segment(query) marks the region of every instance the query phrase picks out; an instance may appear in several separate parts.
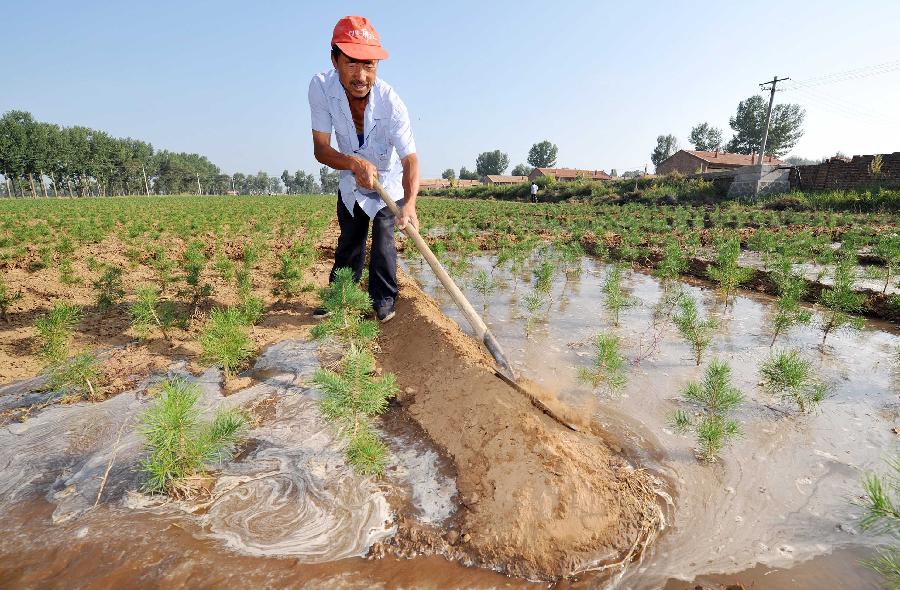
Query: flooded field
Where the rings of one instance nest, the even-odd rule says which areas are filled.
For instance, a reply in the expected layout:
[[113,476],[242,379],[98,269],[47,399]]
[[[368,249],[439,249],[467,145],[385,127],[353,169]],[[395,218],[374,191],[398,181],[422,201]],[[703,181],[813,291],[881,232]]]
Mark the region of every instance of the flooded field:
[[[762,389],[759,366],[770,355],[772,299],[742,294],[726,309],[715,292],[699,283],[681,285],[721,322],[706,359],[718,358],[730,364],[733,381],[746,396],[736,414],[744,435],[725,449],[719,462],[706,465],[695,458],[693,438],[674,432],[669,422],[683,388],[703,374],[669,319],[654,312],[664,292],[657,278],[628,270],[622,283],[639,304],[622,311],[618,328],[603,305],[602,283],[609,266],[583,258],[580,276],[555,277],[549,306],[538,313],[528,331],[524,299],[531,289],[532,274],[527,267],[519,277],[494,269],[490,257],[472,258],[465,292],[476,307],[486,311],[487,321],[522,374],[558,392],[560,399],[593,415],[639,462],[669,481],[674,499],[668,528],[640,563],[629,570],[618,585],[623,588],[680,588],[675,580],[710,582],[739,581],[753,587],[821,588],[823,570],[834,588],[878,588],[880,580],[859,562],[887,539],[860,533],[858,522],[860,511],[851,501],[860,495],[864,471],[881,469],[897,448],[897,428],[900,424],[897,347],[900,340],[888,324],[869,323],[863,331],[836,333],[820,349],[821,333],[815,324],[794,329],[787,338],[779,337],[774,349],[796,348],[813,363],[815,374],[828,386],[829,394],[817,412],[803,415]],[[619,336],[627,362],[627,385],[619,392],[596,390],[578,379],[579,368],[591,365],[593,337],[601,331]],[[465,324],[427,269],[411,263],[409,270],[450,316]],[[491,271],[495,291],[486,297],[472,286],[479,270]]]
[[[140,493],[141,477],[137,466],[143,448],[135,428],[138,416],[149,404],[148,392],[162,376],[101,403],[51,407],[22,423],[12,423],[0,429],[0,555],[0,588],[120,588],[124,583],[166,587],[215,587],[238,582],[244,587],[324,587],[343,588],[412,586],[438,588],[448,585],[482,588],[528,587],[529,583],[512,581],[491,571],[468,568],[436,557],[364,559],[374,544],[395,534],[397,509],[426,525],[438,527],[452,517],[457,505],[455,484],[445,460],[410,426],[387,420],[382,428],[393,455],[382,480],[358,476],[345,464],[342,445],[315,407],[319,392],[308,383],[317,365],[315,344],[291,339],[266,349],[251,372],[260,382],[223,398],[218,370],[210,370],[195,378],[176,365],[169,374],[182,374],[202,386],[204,408],[246,405],[258,415],[261,425],[252,430],[245,451],[224,466],[206,494],[192,501],[177,502]],[[18,399],[14,387],[7,387],[5,400]]]

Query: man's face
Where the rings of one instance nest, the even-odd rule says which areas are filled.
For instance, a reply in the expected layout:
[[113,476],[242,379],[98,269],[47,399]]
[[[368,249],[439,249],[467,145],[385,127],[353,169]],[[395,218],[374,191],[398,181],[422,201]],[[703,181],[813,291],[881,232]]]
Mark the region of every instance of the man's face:
[[338,73],[341,83],[349,95],[355,98],[365,98],[369,93],[375,81],[378,61],[374,60],[363,61],[352,59],[341,52],[336,59],[332,57],[333,65]]

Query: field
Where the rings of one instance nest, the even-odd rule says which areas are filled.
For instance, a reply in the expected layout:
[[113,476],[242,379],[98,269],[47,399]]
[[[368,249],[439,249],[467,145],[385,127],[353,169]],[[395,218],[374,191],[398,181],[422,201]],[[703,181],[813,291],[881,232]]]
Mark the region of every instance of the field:
[[[676,205],[590,201],[535,204],[477,199],[421,198],[419,209],[425,238],[497,334],[523,375],[553,391],[557,400],[601,436],[558,433],[492,384],[484,357],[411,282],[402,286],[409,316],[386,326],[373,347],[379,374],[396,374],[398,388],[385,416],[373,419],[391,457],[434,455],[433,481],[454,480],[456,515],[425,527],[389,493],[387,502],[401,518],[397,545],[380,538],[373,546],[391,555],[432,553],[534,579],[553,579],[580,571],[619,571],[635,587],[658,587],[671,578],[738,573],[745,584],[831,552],[829,576],[853,587],[878,587],[875,575],[857,562],[892,540],[859,527],[863,475],[890,460],[900,413],[896,402],[900,309],[900,218],[895,213],[775,208],[748,204]],[[83,407],[108,407],[178,366],[207,383],[222,381],[226,401],[251,409],[252,427],[276,433],[285,407],[312,424],[315,411],[253,398],[254,387],[272,380],[272,359],[284,341],[308,341],[336,234],[333,196],[0,200],[0,360],[0,420],[11,427]],[[635,543],[631,550],[613,536],[588,539],[609,552],[604,558],[583,548],[588,538],[577,537],[570,551],[553,552],[547,547],[588,527],[599,531],[614,519],[589,520],[598,510],[576,492],[544,531],[538,495],[590,489],[598,496],[623,488],[615,527]],[[458,317],[411,246],[401,241],[404,268],[452,319]],[[80,354],[94,357],[90,378],[69,378],[64,389],[50,386]],[[415,585],[414,567],[387,560],[386,570],[366,569],[361,580],[390,579],[391,568]],[[497,581],[457,566],[444,573],[472,587],[487,587]],[[342,352],[333,342],[315,351],[324,367],[336,368]],[[51,339],[54,313],[72,313],[67,337]],[[232,354],[215,328],[246,336],[240,354]],[[503,503],[504,489],[533,492],[513,507]],[[218,325],[219,309],[250,319]],[[530,522],[527,534],[502,520]],[[340,576],[344,570],[321,568],[314,575]],[[797,570],[810,588],[817,573]],[[382,515],[386,505],[375,504],[366,515]],[[425,496],[444,499],[436,483]],[[153,528],[146,515],[134,526]],[[773,570],[749,571],[757,562]],[[494,470],[478,464],[487,455]]]

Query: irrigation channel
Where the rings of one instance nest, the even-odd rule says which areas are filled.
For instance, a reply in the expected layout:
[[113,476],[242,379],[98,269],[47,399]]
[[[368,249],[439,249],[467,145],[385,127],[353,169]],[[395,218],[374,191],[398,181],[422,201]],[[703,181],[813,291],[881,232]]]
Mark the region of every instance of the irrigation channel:
[[[880,468],[896,447],[895,429],[900,425],[895,351],[900,342],[891,325],[870,322],[862,332],[835,332],[820,351],[821,333],[813,327],[794,329],[775,346],[801,349],[831,391],[817,413],[801,414],[760,389],[759,365],[769,355],[771,299],[742,293],[727,310],[707,285],[681,283],[722,321],[707,357],[727,361],[746,399],[737,412],[744,434],[712,465],[696,460],[693,438],[672,431],[668,420],[685,385],[703,375],[668,319],[654,313],[664,290],[652,276],[627,270],[622,284],[639,303],[623,311],[616,327],[603,307],[602,283],[609,267],[591,258],[581,259],[581,272],[554,278],[547,305],[526,328],[523,300],[530,288],[531,269],[527,264],[517,276],[493,267],[491,256],[470,257],[469,279],[479,270],[490,271],[496,290],[485,298],[463,277],[463,289],[485,317],[522,374],[558,393],[561,401],[596,420],[609,435],[608,443],[667,482],[670,498],[665,529],[650,549],[611,582],[587,576],[561,582],[560,587],[666,588],[673,590],[734,582],[757,588],[879,588],[879,578],[859,562],[888,540],[860,532],[852,499],[860,494],[863,471]],[[378,549],[396,530],[398,513],[439,529],[452,521],[458,502],[452,467],[412,423],[387,416],[380,426],[393,459],[381,481],[357,476],[345,465],[341,444],[315,408],[319,393],[310,383],[321,352],[310,342],[289,339],[264,349],[249,373],[255,384],[225,397],[217,369],[194,376],[177,363],[168,370],[200,384],[205,408],[249,405],[262,419],[241,454],[224,465],[198,500],[166,501],[139,493],[142,444],[134,426],[161,374],[103,402],[51,406],[23,422],[0,428],[0,573],[0,588],[119,588],[126,584],[155,587],[297,587],[534,588],[547,586],[411,551],[402,559]],[[600,331],[619,335],[627,362],[627,386],[614,394],[579,381],[579,368],[591,365],[591,340]],[[413,261],[405,268],[442,306],[445,313],[463,323],[429,271]],[[34,379],[0,387],[0,410],[34,403]]]
[[[529,328],[523,300],[531,289],[533,267],[539,263],[537,256],[516,276],[507,270],[495,269],[491,256],[468,258],[470,279],[483,269],[492,276],[494,291],[486,297],[464,278],[466,296],[486,313],[486,320],[520,373],[559,393],[561,401],[592,414],[635,462],[656,472],[670,482],[674,505],[668,526],[640,564],[630,569],[617,585],[623,588],[686,588],[682,580],[711,585],[739,582],[750,588],[880,588],[880,580],[860,562],[889,540],[861,533],[858,524],[860,509],[851,502],[861,494],[861,480],[866,470],[881,470],[896,451],[900,410],[897,348],[900,340],[893,324],[870,321],[863,330],[838,332],[820,348],[822,334],[816,325],[794,328],[787,338],[780,336],[773,349],[798,349],[814,364],[816,376],[829,387],[829,395],[817,411],[803,415],[761,388],[759,368],[770,354],[772,298],[743,291],[726,309],[716,291],[698,281],[680,285],[721,321],[706,358],[717,358],[731,365],[733,382],[746,396],[737,413],[744,435],[727,448],[718,462],[710,464],[695,459],[695,439],[673,431],[669,420],[687,383],[700,380],[704,374],[670,320],[657,314],[664,290],[659,280],[645,273],[625,271],[622,283],[636,304],[622,311],[617,327],[603,305],[602,284],[610,266],[589,257],[581,259],[581,272],[555,277],[547,306]],[[627,366],[627,385],[616,393],[595,389],[579,379],[579,368],[591,366],[592,340],[600,331],[619,336]],[[404,266],[462,327],[466,324],[428,270],[414,261]]]

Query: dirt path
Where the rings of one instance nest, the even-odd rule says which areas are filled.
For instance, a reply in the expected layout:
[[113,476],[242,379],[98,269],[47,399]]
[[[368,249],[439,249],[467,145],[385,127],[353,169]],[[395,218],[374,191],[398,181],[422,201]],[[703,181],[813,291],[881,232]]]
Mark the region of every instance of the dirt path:
[[463,507],[456,531],[446,533],[445,539],[456,544],[450,553],[464,553],[475,562],[523,577],[552,579],[632,558],[659,527],[659,515],[649,473],[633,469],[596,437],[567,430],[532,406],[526,398],[493,375],[490,358],[409,279],[402,276],[397,318],[385,326],[379,341],[381,352],[378,359],[384,370],[395,373],[404,392],[400,401],[403,407],[455,464]]

